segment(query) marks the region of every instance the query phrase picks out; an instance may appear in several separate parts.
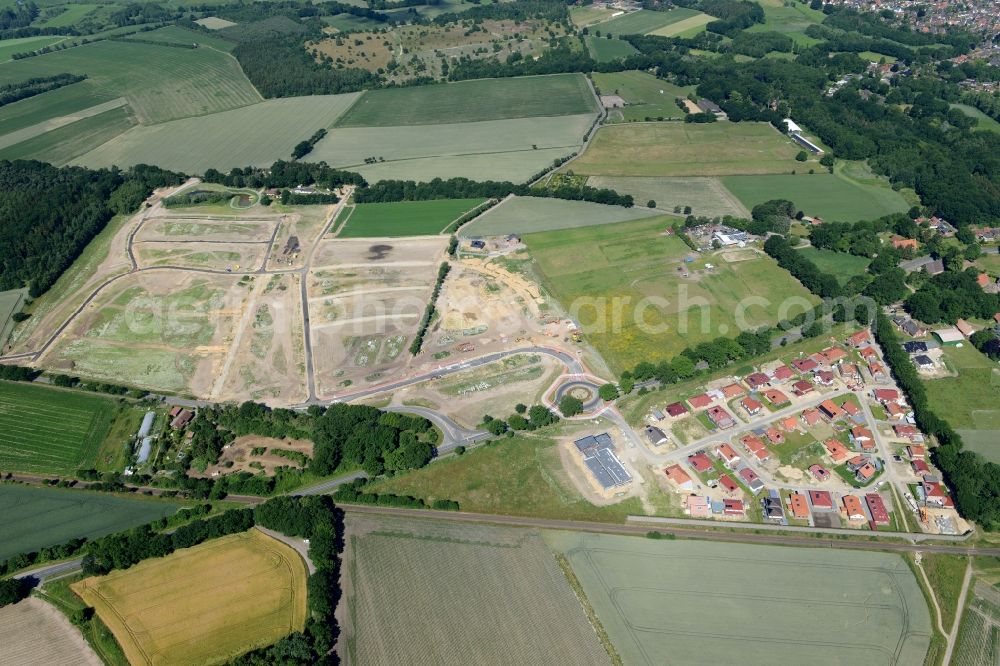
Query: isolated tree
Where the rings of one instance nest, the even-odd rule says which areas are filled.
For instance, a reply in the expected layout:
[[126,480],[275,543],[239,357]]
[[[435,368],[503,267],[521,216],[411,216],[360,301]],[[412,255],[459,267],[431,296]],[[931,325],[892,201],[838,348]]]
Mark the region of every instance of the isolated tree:
[[808,157],[808,153],[804,150],[800,150],[795,157],[796,161],[803,162],[807,161]]
[[656,206],[656,201],[651,199],[647,202],[647,207],[650,208],[655,208]]
[[612,383],[608,383],[601,385],[598,392],[602,400],[607,401],[614,401],[619,395],[619,391],[617,386]]
[[581,400],[571,395],[564,395],[559,403],[560,412],[566,417],[571,417],[583,413],[583,404]]

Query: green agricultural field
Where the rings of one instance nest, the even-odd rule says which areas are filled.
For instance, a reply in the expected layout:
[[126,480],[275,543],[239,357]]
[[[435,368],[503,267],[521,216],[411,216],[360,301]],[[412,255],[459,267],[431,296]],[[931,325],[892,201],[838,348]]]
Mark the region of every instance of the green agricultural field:
[[50,45],[58,43],[66,39],[66,37],[60,36],[37,36],[29,37],[0,40],[0,62],[10,60],[13,54],[27,52],[37,50]]
[[570,18],[574,25],[581,27],[608,20],[615,10],[609,8],[603,4],[592,4],[585,5],[574,5],[570,6]]
[[832,175],[824,172],[813,174],[741,176],[729,176],[722,179],[723,184],[748,208],[771,199],[788,199],[808,215],[820,217],[828,221],[842,221],[851,222],[874,219],[887,215],[908,210],[909,206],[903,196],[886,185],[868,185],[851,181],[836,174]]
[[665,27],[690,18],[698,14],[697,11],[681,7],[678,7],[666,12],[641,10],[620,16],[594,26],[594,30],[599,30],[603,33],[610,33],[616,36],[632,34],[647,34],[655,32]]
[[149,124],[185,117],[202,115],[253,104],[262,100],[232,56],[207,47],[185,49],[121,41],[105,40],[36,57],[0,64],[0,84],[19,82],[32,77],[49,76],[65,72],[86,75],[100,89],[113,95],[127,97],[140,123]]
[[588,202],[534,197],[513,197],[492,208],[479,217],[463,226],[459,232],[462,237],[529,233],[607,224],[656,216],[661,213],[642,207],[625,208]]
[[345,575],[349,580],[344,641],[349,662],[362,664],[533,663],[560,664],[570,665],[606,663],[608,658],[583,609],[555,558],[537,532],[473,525],[453,525],[443,522],[350,516],[348,520]]
[[1000,122],[987,115],[975,107],[963,104],[951,104],[950,107],[958,109],[968,116],[977,119],[978,123],[976,129],[996,132],[1000,132]]
[[69,4],[63,5],[64,11],[51,18],[39,20],[32,24],[41,27],[66,27],[74,25],[100,7],[100,5],[94,4]]
[[763,8],[765,13],[765,23],[752,26],[747,32],[778,32],[786,34],[794,40],[799,46],[809,46],[820,41],[806,35],[805,30],[812,25],[822,23],[825,17],[821,10],[812,10],[807,3],[789,2],[785,0],[761,0],[760,4]]
[[10,146],[0,149],[0,159],[38,159],[60,166],[118,136],[134,126],[135,121],[128,106],[120,106],[56,128]]
[[564,169],[584,175],[633,176],[710,176],[744,174],[786,173],[808,169],[810,163],[799,163],[794,158],[800,149],[791,140],[766,123],[743,122],[739,123],[721,122],[709,124],[667,123],[641,123],[607,126],[600,129],[592,139],[586,151]]
[[95,466],[101,445],[108,433],[116,409],[114,400],[109,397],[73,391],[65,391],[24,383],[0,382],[0,469],[57,474],[72,474],[79,468]]
[[484,199],[459,199],[451,200],[412,201],[362,204],[356,205],[339,234],[340,238],[409,236],[438,234],[454,220],[466,212],[483,203]]
[[333,29],[340,32],[358,32],[367,31],[384,27],[383,22],[361,17],[346,13],[329,16],[322,16],[321,18],[324,24]]
[[648,34],[669,37],[677,36],[687,38],[693,37],[698,34],[705,31],[707,24],[716,19],[714,17],[704,13],[697,13],[693,15],[659,29],[653,31]]
[[0,292],[0,348],[4,348],[15,324],[11,316],[21,310],[27,294],[27,289],[23,288],[21,289],[11,290]]
[[636,120],[667,118],[682,118],[686,114],[677,106],[676,99],[685,96],[694,90],[694,86],[680,87],[651,75],[647,72],[633,71],[605,73],[595,72],[592,76],[595,85],[602,95],[618,94],[627,102],[627,107],[608,110],[608,118],[610,122],[626,122]]
[[[675,356],[686,347],[724,335],[737,336],[740,326],[755,328],[777,322],[779,313],[790,318],[818,301],[770,258],[753,249],[721,251],[705,255],[694,255],[678,237],[663,233],[675,218],[660,217],[623,223],[525,235],[524,239],[546,287],[579,322],[585,338],[597,348],[614,372],[620,372],[644,361],[654,362]],[[696,256],[690,264],[683,260],[688,256]]]
[[569,116],[523,118],[466,123],[426,125],[419,128],[405,126],[360,128],[335,128],[316,145],[309,159],[360,172],[371,182],[383,179],[403,179],[426,181],[436,177],[446,178],[458,176],[481,180],[501,180],[524,181],[553,163],[553,159],[565,157],[580,148],[583,136],[593,123],[594,116],[589,113]]
[[178,504],[156,500],[128,499],[104,493],[75,490],[32,487],[0,483],[0,531],[5,536],[0,541],[0,561],[12,555],[66,542],[71,538],[86,537],[91,538],[122,530],[170,515],[180,508]]
[[562,532],[545,532],[545,539],[555,550],[564,553],[597,616],[625,664],[709,664],[730,661],[733,654],[740,654],[739,663],[905,665],[922,664],[932,633],[929,613],[918,583],[902,558],[891,554],[811,548],[794,548],[687,541],[656,541],[643,538]]
[[139,33],[133,36],[126,37],[126,39],[148,40],[167,43],[184,44],[190,44],[194,43],[214,49],[226,52],[230,52],[236,46],[236,42],[216,37],[200,32],[193,31],[179,26],[167,26],[152,31]]
[[544,116],[563,116],[596,113],[597,105],[585,77],[581,74],[559,74],[555,75],[477,80],[435,85],[395,88],[368,91],[338,120],[337,127],[385,127],[458,123]]
[[512,439],[505,439],[469,450],[461,456],[449,456],[420,469],[376,481],[371,488],[375,492],[387,492],[414,496],[426,499],[451,499],[459,502],[462,510],[474,512],[622,523],[628,515],[645,513],[639,500],[634,498],[609,506],[593,506],[576,488],[562,464],[557,444],[554,440],[528,433],[520,433]]
[[842,284],[846,283],[851,277],[865,273],[871,260],[865,257],[852,255],[847,253],[812,247],[804,247],[799,251],[814,263],[823,272],[835,275]]
[[610,39],[602,37],[597,37],[593,35],[587,35],[584,40],[591,57],[596,61],[601,63],[605,62],[609,62],[635,54],[638,51],[629,43],[617,38]]
[[73,123],[119,109],[126,105],[126,99],[118,98],[62,116],[48,119],[27,127],[13,131],[0,137],[0,149],[8,148],[28,141],[37,137],[41,137],[40,141],[48,145],[52,137],[42,136]]
[[692,214],[711,217],[729,215],[745,218],[750,218],[750,211],[724,187],[718,178],[706,177],[677,177],[667,178],[590,176],[586,183],[593,187],[614,189],[620,193],[632,195],[637,206],[644,206],[651,200],[655,202],[658,209],[670,212],[677,206],[681,206],[682,212],[685,206],[691,206]]
[[90,167],[106,167],[114,165],[124,168],[139,163],[148,163],[187,173],[202,173],[212,167],[226,172],[235,167],[256,166],[269,166],[278,159],[288,160],[295,145],[319,129],[330,127],[359,95],[352,93],[339,95],[281,98],[204,116],[181,119],[149,126],[137,126],[75,159],[73,163]]
[[71,117],[99,105],[113,100],[116,96],[100,88],[91,81],[87,80],[66,86],[4,106],[0,108],[0,136],[6,142],[6,135],[13,132],[38,125],[54,119],[58,124],[67,116]]
[[967,343],[960,347],[944,347],[944,359],[948,368],[958,373],[958,376],[924,381],[931,408],[954,428],[961,433],[968,449],[973,450],[990,460],[1000,463],[1000,437],[996,437],[1000,429],[1000,371],[997,364]]

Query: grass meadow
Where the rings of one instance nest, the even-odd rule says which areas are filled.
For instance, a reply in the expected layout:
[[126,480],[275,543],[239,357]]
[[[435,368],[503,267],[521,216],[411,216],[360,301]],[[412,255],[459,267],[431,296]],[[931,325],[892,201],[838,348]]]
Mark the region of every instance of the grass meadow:
[[349,517],[345,573],[350,582],[346,598],[347,618],[344,641],[349,662],[377,666],[401,664],[494,663],[598,664],[607,661],[607,655],[563,572],[539,533],[476,525],[454,525],[443,522],[360,517]]
[[120,106],[76,121],[39,134],[28,139],[0,149],[0,159],[38,159],[60,166],[118,136],[135,126],[135,120],[128,106]]
[[131,664],[167,666],[200,663],[221,663],[250,650],[268,645],[293,632],[302,630],[306,619],[306,568],[301,556],[290,547],[256,530],[221,537],[190,548],[182,549],[163,558],[146,560],[126,570],[117,570],[105,576],[87,578],[70,586],[91,607],[117,638]]
[[117,96],[98,86],[88,79],[67,86],[0,107],[0,135],[6,135],[12,132],[30,127],[49,120],[77,113],[114,99]]
[[623,663],[721,663],[738,653],[740,663],[855,664],[922,664],[932,633],[930,615],[917,582],[905,562],[898,555],[857,551],[780,547],[688,541],[658,541],[633,537],[553,531],[544,534],[547,543],[565,556]]
[[297,143],[317,130],[331,126],[359,95],[353,94],[280,98],[205,116],[179,119],[150,126],[137,126],[75,159],[73,163],[95,168],[116,165],[123,168],[142,162],[187,173],[202,173],[210,167],[225,171],[235,167],[252,166],[269,166],[278,159],[290,160],[291,150]]
[[868,258],[847,253],[812,247],[804,247],[799,251],[819,267],[822,272],[835,275],[842,284],[847,282],[852,277],[865,273],[871,260]]
[[987,459],[1000,464],[1000,371],[995,363],[966,342],[962,347],[944,347],[944,359],[948,368],[958,373],[957,376],[924,381],[931,407],[954,428],[961,434],[967,450],[975,451]]
[[975,130],[982,130],[996,132],[1000,133],[1000,122],[987,115],[975,107],[963,104],[951,104],[950,107],[958,109],[968,116],[977,119],[978,123]]
[[0,40],[0,62],[10,60],[13,54],[32,51],[64,41],[67,37],[58,36],[37,36]]
[[185,117],[203,115],[260,102],[261,98],[243,73],[235,59],[229,55],[210,48],[183,49],[123,41],[106,40],[0,65],[0,84],[14,83],[33,77],[50,76],[64,72],[87,75],[97,88],[115,96],[126,96],[140,123],[149,124]]
[[872,185],[855,182],[836,174],[823,173],[787,175],[729,176],[722,179],[723,185],[749,209],[758,204],[773,199],[788,199],[808,215],[821,217],[825,220],[851,222],[874,219],[887,215],[908,210],[909,206],[903,196],[886,185]]
[[686,96],[694,87],[680,87],[658,78],[647,72],[635,71],[603,73],[596,72],[592,75],[595,86],[604,95],[618,94],[627,102],[628,106],[618,109],[609,109],[608,116],[610,122],[624,122],[659,118],[676,119],[684,118],[685,113],[676,105],[676,98]]
[[482,204],[484,199],[446,199],[440,200],[360,204],[355,206],[339,234],[340,238],[411,236],[438,234],[454,220],[466,212]]
[[[614,372],[620,372],[642,361],[654,362],[675,356],[686,347],[723,335],[736,336],[743,325],[752,328],[775,323],[781,316],[792,316],[818,301],[770,258],[754,250],[726,250],[696,257],[690,264],[682,260],[693,253],[678,237],[663,232],[673,219],[662,217],[623,223],[525,235],[525,240],[544,285],[580,324],[585,338],[597,348]],[[781,310],[790,299],[799,304],[787,311]],[[744,303],[752,295],[756,302]]]
[[583,175],[630,176],[710,176],[744,174],[788,173],[808,168],[808,163],[800,163],[794,159],[799,149],[793,142],[768,124],[747,122],[733,123],[723,121],[711,124],[663,123],[641,123],[607,126],[600,129],[592,139],[586,151],[563,169]]
[[459,233],[462,237],[529,233],[601,225],[656,216],[658,212],[642,207],[625,208],[588,202],[535,197],[513,197],[494,207],[461,228]]
[[21,552],[37,550],[46,546],[56,545],[78,537],[93,538],[145,523],[174,513],[180,505],[158,500],[124,498],[106,493],[64,489],[32,487],[3,483],[0,487],[0,533],[4,534],[0,542],[0,560]]
[[0,292],[0,348],[4,347],[15,324],[12,318],[13,315],[20,310],[25,301],[27,290],[23,288]]
[[638,51],[629,43],[617,38],[611,39],[589,35],[584,38],[588,51],[593,59],[600,63],[612,61],[635,54]]
[[653,33],[675,23],[691,18],[700,12],[682,7],[677,7],[666,12],[642,10],[625,14],[594,26],[594,30],[599,30],[603,33],[610,33],[616,36],[632,34],[646,34]]
[[586,500],[575,487],[562,465],[557,444],[554,440],[528,433],[519,433],[512,439],[504,439],[469,450],[461,456],[448,456],[419,469],[390,478],[379,479],[372,486],[373,491],[410,495],[427,499],[451,499],[459,502],[463,510],[473,512],[622,523],[628,514],[645,514],[639,499],[631,498],[614,505],[597,507]]
[[714,17],[704,13],[698,13],[653,31],[649,34],[658,36],[671,37],[677,36],[687,38],[693,37],[700,33],[705,31],[707,24],[717,19]]
[[65,391],[24,383],[0,382],[0,469],[55,474],[71,474],[81,467],[91,467],[95,465],[101,445],[109,431],[116,408],[113,398],[79,392]]
[[719,178],[709,177],[625,177],[589,176],[587,184],[594,187],[614,189],[620,193],[632,195],[637,206],[645,206],[651,199],[660,210],[673,211],[676,206],[691,206],[693,214],[711,217],[729,215],[746,218],[750,218],[750,211],[722,185]]
[[777,32],[786,34],[801,46],[809,46],[820,41],[806,35],[805,31],[809,26],[822,23],[825,17],[822,11],[811,9],[808,4],[781,0],[761,0],[760,4],[763,8],[765,13],[765,23],[757,24],[748,29],[748,32]]
[[391,88],[366,91],[350,109],[337,121],[337,127],[385,127],[444,124],[545,116],[561,116],[596,113],[597,105],[583,74],[558,74],[554,75],[495,79],[485,79],[426,86]]

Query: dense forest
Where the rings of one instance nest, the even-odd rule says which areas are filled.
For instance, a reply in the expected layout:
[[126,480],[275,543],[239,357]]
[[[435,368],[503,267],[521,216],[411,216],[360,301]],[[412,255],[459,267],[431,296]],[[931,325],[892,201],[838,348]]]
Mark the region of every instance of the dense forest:
[[38,161],[0,161],[0,218],[6,221],[0,230],[0,253],[4,258],[0,274],[0,290],[13,289],[28,285],[30,296],[35,297],[45,292],[115,214],[126,214],[136,210],[153,189],[182,182],[182,175],[141,164],[127,171],[73,167],[58,168]]

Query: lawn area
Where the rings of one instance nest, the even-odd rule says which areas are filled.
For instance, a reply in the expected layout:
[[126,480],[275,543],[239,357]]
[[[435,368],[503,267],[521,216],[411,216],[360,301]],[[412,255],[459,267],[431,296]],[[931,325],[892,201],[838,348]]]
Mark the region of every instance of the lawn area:
[[569,7],[571,21],[577,26],[580,27],[608,20],[615,11],[599,3],[600,4],[577,5],[573,5]]
[[466,212],[483,203],[483,199],[459,199],[452,200],[410,201],[387,203],[360,204],[355,206],[337,237],[343,238],[426,235],[438,234],[451,222]]
[[987,115],[975,107],[963,104],[951,104],[950,107],[958,109],[968,116],[977,119],[978,123],[976,127],[977,130],[984,130],[996,132],[1000,132],[1000,122]]
[[672,212],[676,206],[690,206],[694,215],[711,217],[729,215],[750,219],[750,211],[723,186],[719,178],[709,177],[638,177],[590,176],[586,183],[593,187],[613,189],[620,193],[632,195],[637,206],[645,206],[651,199],[660,210]]
[[806,35],[805,31],[809,26],[822,23],[825,17],[822,11],[811,9],[808,4],[796,2],[787,2],[783,0],[761,0],[759,4],[763,7],[765,14],[765,23],[752,25],[747,32],[768,32],[772,31],[786,34],[794,40],[799,46],[809,46],[820,41]]
[[942,622],[945,630],[950,631],[954,623],[957,610],[957,605],[967,565],[967,558],[958,555],[928,554],[924,553],[921,564],[930,582],[931,588],[937,598],[942,614]]
[[836,174],[827,174],[823,168],[823,173],[787,175],[728,176],[721,179],[726,188],[748,208],[772,199],[789,199],[807,215],[820,217],[827,221],[853,222],[873,219],[897,212],[905,212],[910,207],[903,196],[888,186],[861,184]]
[[[779,547],[677,540],[660,541],[633,537],[553,531],[544,534],[551,547],[564,554],[623,663],[711,664],[729,662],[736,653],[743,664],[921,664],[928,647],[931,625],[927,607],[913,574],[899,555],[860,551]],[[669,661],[656,661],[648,656],[670,654]]]
[[561,116],[597,112],[596,101],[583,74],[558,74],[556,75],[475,80],[435,85],[391,88],[366,91],[350,109],[337,121],[336,127],[383,127],[444,124],[543,116]]
[[661,214],[643,207],[627,208],[588,202],[536,197],[512,197],[460,228],[459,235],[463,237],[529,233],[601,225],[656,216]]
[[609,121],[614,122],[666,118],[682,118],[686,114],[676,105],[676,98],[687,96],[695,87],[680,87],[642,71],[627,71],[611,73],[593,73],[593,82],[602,95],[618,94],[627,102],[628,106],[618,109],[609,109]]
[[605,663],[608,658],[582,607],[555,558],[538,533],[497,527],[350,515],[347,521],[348,535],[345,556],[347,622],[343,644],[350,664],[535,663],[544,654],[544,663],[570,666]]
[[645,514],[639,499],[629,499],[614,505],[603,507],[594,506],[577,491],[562,465],[556,442],[540,435],[522,433],[510,439],[504,439],[472,449],[461,456],[450,456],[419,469],[387,479],[380,479],[370,486],[373,492],[410,495],[428,500],[443,498],[458,501],[463,511],[473,512],[608,522],[623,522],[628,514]]
[[696,11],[682,7],[677,7],[666,12],[643,10],[628,13],[605,22],[595,25],[593,29],[606,33],[610,33],[616,36],[632,34],[647,34],[655,32],[665,27],[686,20],[700,13]]
[[714,17],[704,13],[698,13],[653,31],[648,34],[669,37],[677,36],[687,38],[693,37],[699,33],[704,32],[708,23],[716,19]]
[[74,4],[63,5],[64,11],[48,19],[36,20],[33,25],[41,27],[61,27],[72,26],[99,7],[101,5],[95,4]]
[[967,448],[983,455],[990,460],[1000,463],[1000,386],[1000,371],[994,362],[967,343],[960,347],[944,347],[945,361],[949,368],[958,372],[958,376],[924,381],[932,410],[962,434]]
[[5,61],[10,60],[13,54],[33,51],[62,41],[68,38],[62,36],[35,36],[28,37],[0,40],[0,61]]
[[184,49],[122,41],[104,40],[35,57],[4,63],[0,67],[0,84],[19,82],[32,77],[50,76],[65,72],[86,75],[99,89],[115,96],[126,96],[140,123],[149,124],[179,118],[206,114],[247,105],[260,101],[260,96],[231,56],[210,48]]
[[976,260],[975,265],[981,270],[993,276],[1000,276],[1000,254],[994,254],[983,254]]
[[141,163],[155,164],[163,168],[189,173],[202,173],[212,167],[228,173],[231,168],[248,166],[269,166],[278,159],[288,160],[295,145],[318,130],[330,127],[357,98],[359,93],[273,99],[243,107],[199,117],[185,118],[149,126],[137,126],[75,159],[73,163],[94,168],[116,166],[124,168]]
[[601,63],[615,60],[635,54],[638,51],[629,43],[617,38],[610,39],[603,37],[597,37],[593,35],[588,35],[583,39],[592,58],[596,61]]
[[709,176],[743,174],[789,173],[794,170],[804,171],[811,163],[799,163],[794,159],[799,150],[798,146],[768,124],[748,122],[734,123],[724,121],[710,124],[664,123],[643,123],[605,126],[598,131],[584,153],[565,168],[584,175],[635,176]]
[[21,552],[34,551],[46,546],[61,544],[73,538],[84,537],[91,538],[122,530],[173,514],[182,505],[164,500],[126,498],[107,493],[78,490],[33,487],[11,484],[0,484],[0,533],[4,534],[0,542],[0,560]]
[[794,299],[798,304],[785,313],[789,317],[818,302],[801,285],[766,256],[754,250],[728,250],[697,256],[693,263],[682,262],[692,252],[677,236],[663,234],[671,218],[654,218],[632,222],[580,228],[569,231],[534,233],[524,237],[545,286],[579,322],[584,336],[599,350],[614,372],[632,368],[637,362],[672,358],[686,347],[724,335],[737,336],[740,325],[753,328],[777,322],[779,310]]
[[823,272],[835,275],[842,284],[846,283],[851,277],[865,273],[871,260],[868,258],[830,250],[811,247],[804,247],[799,251],[814,263]]
[[524,181],[553,163],[553,159],[565,157],[580,149],[583,137],[594,122],[595,114],[589,113],[567,116],[537,117],[426,125],[415,127],[402,125],[391,127],[337,127],[316,145],[308,159],[315,162],[324,161],[333,166],[360,172],[371,182],[386,179],[428,181],[435,177],[447,178],[459,176],[477,180]]
[[101,445],[108,433],[116,408],[115,400],[109,397],[74,391],[65,391],[26,383],[0,382],[0,469],[70,475],[80,468],[95,466]]
[[293,632],[302,630],[306,619],[306,567],[300,555],[289,546],[256,530],[221,537],[158,559],[146,560],[126,570],[117,570],[105,576],[87,578],[70,586],[111,629],[132,664],[180,665],[198,663],[221,663],[250,650],[264,647]]
[[12,318],[13,315],[21,309],[27,295],[27,288],[11,290],[0,292],[0,348],[4,347],[15,324]]

